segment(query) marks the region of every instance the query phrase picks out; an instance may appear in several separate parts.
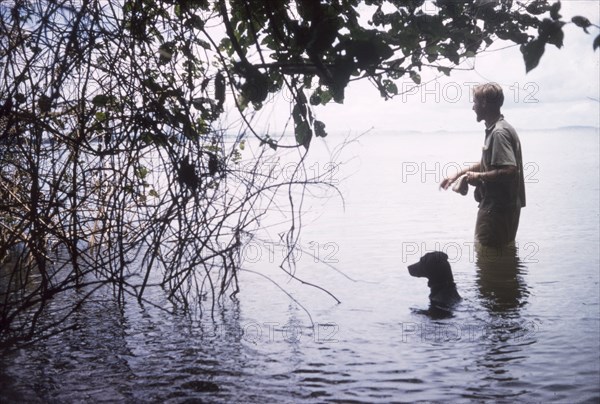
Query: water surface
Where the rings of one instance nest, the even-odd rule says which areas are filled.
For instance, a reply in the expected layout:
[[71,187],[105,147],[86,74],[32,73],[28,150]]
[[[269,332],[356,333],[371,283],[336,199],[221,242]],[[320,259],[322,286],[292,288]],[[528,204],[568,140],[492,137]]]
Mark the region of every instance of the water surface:
[[[4,355],[0,361],[0,402],[186,402],[410,402],[419,401],[474,402],[490,400],[509,402],[596,402],[600,401],[599,262],[599,143],[597,130],[522,132],[528,205],[523,211],[515,250],[477,252],[472,242],[476,206],[471,194],[465,196],[437,190],[441,176],[478,158],[482,134],[437,134],[369,133],[347,147],[334,164],[342,163],[334,173],[345,198],[308,199],[295,275],[329,290],[341,303],[321,291],[292,280],[277,267],[281,255],[277,243],[265,244],[256,239],[253,249],[247,250],[238,303],[226,301],[215,311],[215,318],[196,321],[184,315],[169,315],[155,307],[129,304],[122,308],[106,293],[85,305],[75,318],[78,328],[27,349]],[[448,318],[429,317],[426,280],[409,277],[406,266],[434,248],[448,253],[463,302]],[[315,143],[316,161],[328,163],[326,149]],[[262,235],[277,241],[275,228]]]

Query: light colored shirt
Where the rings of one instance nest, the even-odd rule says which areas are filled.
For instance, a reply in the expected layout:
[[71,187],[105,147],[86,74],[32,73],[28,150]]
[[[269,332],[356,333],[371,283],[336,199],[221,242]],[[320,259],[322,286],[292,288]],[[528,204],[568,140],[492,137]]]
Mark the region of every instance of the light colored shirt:
[[504,211],[524,207],[526,203],[521,145],[516,131],[501,115],[498,121],[486,128],[485,140],[482,152],[481,165],[482,171],[489,171],[504,166],[517,166],[517,175],[509,179],[491,182],[485,182],[482,188],[482,199],[479,206],[486,209]]

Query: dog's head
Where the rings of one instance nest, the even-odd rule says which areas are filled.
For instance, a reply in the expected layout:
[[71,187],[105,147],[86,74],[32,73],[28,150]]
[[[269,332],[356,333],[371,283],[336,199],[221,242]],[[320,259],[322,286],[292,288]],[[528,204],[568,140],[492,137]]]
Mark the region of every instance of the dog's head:
[[408,266],[409,274],[414,277],[424,277],[428,279],[430,284],[446,283],[453,282],[453,277],[447,254],[439,251],[435,251],[433,252],[429,252],[422,256],[418,262]]

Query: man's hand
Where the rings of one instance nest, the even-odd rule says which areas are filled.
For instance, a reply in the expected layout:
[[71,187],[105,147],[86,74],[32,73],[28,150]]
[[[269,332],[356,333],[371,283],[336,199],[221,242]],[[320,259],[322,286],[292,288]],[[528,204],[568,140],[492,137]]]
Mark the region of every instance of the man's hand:
[[[475,163],[465,170],[460,171],[455,176],[450,175],[449,177],[443,179],[443,180],[440,184],[439,188],[446,190],[455,182],[464,175],[469,173],[474,174],[479,174],[481,167],[480,163]],[[469,180],[468,182],[470,185],[471,183]],[[475,183],[471,185],[476,185]]]
[[452,177],[452,176],[444,179],[440,184],[439,188],[442,189],[446,190],[455,182],[457,177]]

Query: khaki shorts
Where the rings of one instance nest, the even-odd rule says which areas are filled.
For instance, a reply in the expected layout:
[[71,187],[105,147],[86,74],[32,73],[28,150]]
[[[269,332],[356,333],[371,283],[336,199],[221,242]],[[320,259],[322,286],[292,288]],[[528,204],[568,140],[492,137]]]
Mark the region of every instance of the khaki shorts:
[[479,209],[475,229],[475,241],[485,246],[497,247],[507,245],[515,240],[519,222],[521,208],[516,209],[502,212],[491,211],[487,209]]

